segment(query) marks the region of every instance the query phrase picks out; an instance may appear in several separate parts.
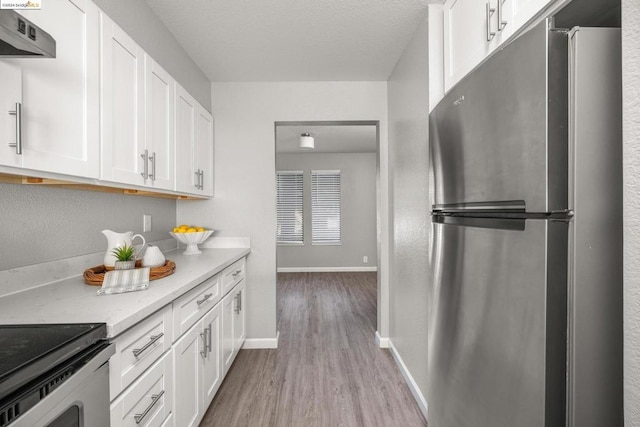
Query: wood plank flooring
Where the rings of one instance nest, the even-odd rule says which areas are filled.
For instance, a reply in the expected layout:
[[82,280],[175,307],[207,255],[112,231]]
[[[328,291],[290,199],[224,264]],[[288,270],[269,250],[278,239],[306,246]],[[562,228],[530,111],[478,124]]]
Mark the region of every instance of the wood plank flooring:
[[377,347],[374,336],[376,325],[376,273],[278,273],[278,312],[279,348],[272,350],[241,350],[204,418],[200,427],[266,426],[270,427],[361,426],[402,427],[427,426],[390,352]]

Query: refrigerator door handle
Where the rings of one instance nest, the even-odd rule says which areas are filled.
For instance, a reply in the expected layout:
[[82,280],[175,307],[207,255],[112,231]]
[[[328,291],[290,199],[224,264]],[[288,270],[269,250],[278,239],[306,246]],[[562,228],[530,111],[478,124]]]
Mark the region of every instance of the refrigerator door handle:
[[436,204],[432,205],[433,212],[502,212],[515,212],[522,213],[526,212],[526,204],[524,200],[508,200],[506,201],[497,201],[475,202],[444,204]]
[[451,216],[441,215],[433,215],[432,219],[432,223],[445,224],[466,227],[471,227],[499,230],[524,231],[526,219],[508,218],[487,218]]

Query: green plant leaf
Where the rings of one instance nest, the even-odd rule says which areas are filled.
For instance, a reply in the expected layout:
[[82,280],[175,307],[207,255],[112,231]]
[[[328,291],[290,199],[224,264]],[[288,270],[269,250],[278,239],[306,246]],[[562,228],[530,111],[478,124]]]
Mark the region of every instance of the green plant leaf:
[[124,246],[115,247],[112,251],[112,253],[118,261],[130,261],[134,260],[135,249],[133,246],[125,244]]

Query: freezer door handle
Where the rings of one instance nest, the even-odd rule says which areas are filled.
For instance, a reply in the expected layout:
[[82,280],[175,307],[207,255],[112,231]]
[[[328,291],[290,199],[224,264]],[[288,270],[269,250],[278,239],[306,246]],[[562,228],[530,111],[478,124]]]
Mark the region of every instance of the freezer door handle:
[[432,222],[441,224],[445,224],[466,227],[470,227],[500,230],[525,231],[525,219],[507,218],[489,218],[467,217],[456,216],[436,215],[432,215]]
[[469,202],[464,203],[438,204],[432,205],[433,212],[498,212],[515,212],[522,213],[526,212],[526,204],[524,200],[508,200],[504,201]]

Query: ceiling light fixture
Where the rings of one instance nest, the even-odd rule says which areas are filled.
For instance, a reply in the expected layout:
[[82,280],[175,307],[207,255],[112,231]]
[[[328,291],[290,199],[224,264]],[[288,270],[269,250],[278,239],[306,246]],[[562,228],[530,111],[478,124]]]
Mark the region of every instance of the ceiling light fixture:
[[306,151],[313,150],[314,148],[314,138],[308,133],[304,133],[300,135],[299,144],[299,149],[302,150]]

